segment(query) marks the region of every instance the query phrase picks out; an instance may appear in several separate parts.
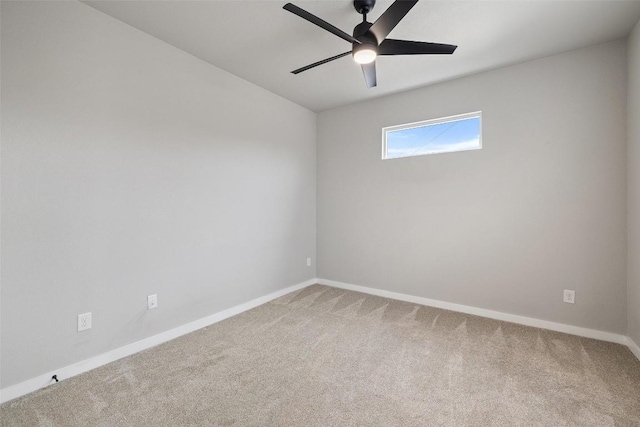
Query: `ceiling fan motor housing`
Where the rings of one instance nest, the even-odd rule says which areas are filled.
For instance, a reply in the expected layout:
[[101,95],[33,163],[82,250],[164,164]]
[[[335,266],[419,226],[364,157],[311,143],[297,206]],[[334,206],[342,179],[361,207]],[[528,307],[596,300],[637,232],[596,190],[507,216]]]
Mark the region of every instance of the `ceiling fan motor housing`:
[[378,45],[378,42],[374,34],[369,31],[372,24],[368,22],[362,22],[355,27],[353,33],[353,37],[360,41],[362,43],[366,43]]
[[355,27],[353,33],[353,37],[360,41],[360,44],[352,43],[352,55],[355,59],[357,52],[364,50],[372,50],[377,53],[378,42],[374,34],[368,31],[372,24],[368,22],[364,21]]

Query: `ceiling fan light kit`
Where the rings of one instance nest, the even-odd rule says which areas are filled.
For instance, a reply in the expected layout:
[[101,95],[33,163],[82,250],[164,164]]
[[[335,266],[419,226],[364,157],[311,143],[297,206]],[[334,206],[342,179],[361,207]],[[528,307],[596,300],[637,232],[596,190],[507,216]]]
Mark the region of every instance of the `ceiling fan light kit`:
[[354,61],[360,64],[368,64],[376,60],[377,54],[376,46],[368,44],[361,44],[354,46],[352,53]]
[[375,62],[376,58],[381,55],[452,54],[458,46],[444,44],[402,40],[386,39],[388,35],[419,0],[396,0],[379,18],[374,24],[367,21],[367,15],[373,8],[376,0],[353,0],[354,9],[363,16],[362,22],[355,27],[352,36],[312,14],[290,3],[286,4],[283,8],[288,11],[353,44],[351,50],[292,71],[294,75],[351,54],[355,62],[361,65],[367,87],[371,88],[377,85]]

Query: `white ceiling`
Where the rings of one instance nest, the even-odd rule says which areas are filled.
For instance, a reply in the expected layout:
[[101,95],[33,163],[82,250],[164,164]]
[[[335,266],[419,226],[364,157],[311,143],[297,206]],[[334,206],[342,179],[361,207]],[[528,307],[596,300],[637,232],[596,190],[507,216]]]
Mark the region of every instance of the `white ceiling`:
[[[349,50],[349,43],[282,9],[287,0],[237,1],[111,1],[85,1],[95,8],[212,64],[314,111],[321,111],[375,97],[406,90],[486,70],[625,37],[640,18],[640,1],[543,1],[537,0],[485,1],[420,1],[388,36],[394,38],[455,44],[460,46],[453,55],[380,57],[377,61],[378,84],[377,88],[367,89],[359,66],[348,56],[297,75],[290,74],[291,70]],[[362,19],[353,8],[351,1],[318,1],[292,0],[292,2],[349,33]],[[378,0],[368,20],[372,23],[393,2]]]

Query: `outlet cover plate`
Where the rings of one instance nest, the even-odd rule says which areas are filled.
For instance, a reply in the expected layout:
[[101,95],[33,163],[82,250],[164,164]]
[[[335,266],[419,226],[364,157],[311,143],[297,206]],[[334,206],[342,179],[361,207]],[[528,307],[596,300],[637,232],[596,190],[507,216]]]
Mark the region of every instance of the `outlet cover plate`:
[[80,314],[78,316],[78,325],[77,329],[79,333],[80,332],[86,330],[91,329],[92,325],[92,314],[93,313],[89,312],[88,313]]
[[154,309],[158,307],[158,305],[157,294],[153,294],[148,296],[148,309]]
[[575,304],[575,291],[571,290],[564,290],[564,296],[563,300],[565,303],[574,304]]

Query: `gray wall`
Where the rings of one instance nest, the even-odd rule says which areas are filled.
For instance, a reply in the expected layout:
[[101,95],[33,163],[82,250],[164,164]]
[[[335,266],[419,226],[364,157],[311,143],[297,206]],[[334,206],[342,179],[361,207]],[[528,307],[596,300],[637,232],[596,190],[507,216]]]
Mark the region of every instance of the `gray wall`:
[[[480,74],[437,85],[324,112],[318,115],[318,276],[323,278],[617,333],[626,333],[626,71],[626,41],[618,41]],[[483,150],[381,161],[381,127],[469,112],[483,110]],[[576,305],[562,303],[563,288],[576,290]]]
[[630,36],[628,44],[628,58],[629,64],[628,77],[628,139],[629,143],[628,150],[628,226],[629,230],[628,243],[628,335],[636,344],[640,346],[640,21]]
[[[306,257],[315,258],[316,114],[214,67],[78,2],[2,2],[2,216],[1,387],[6,387],[26,379],[158,333],[316,276],[314,267],[306,268]],[[92,311],[93,330],[76,333],[77,314]],[[157,292],[160,308],[146,311],[146,296]]]

